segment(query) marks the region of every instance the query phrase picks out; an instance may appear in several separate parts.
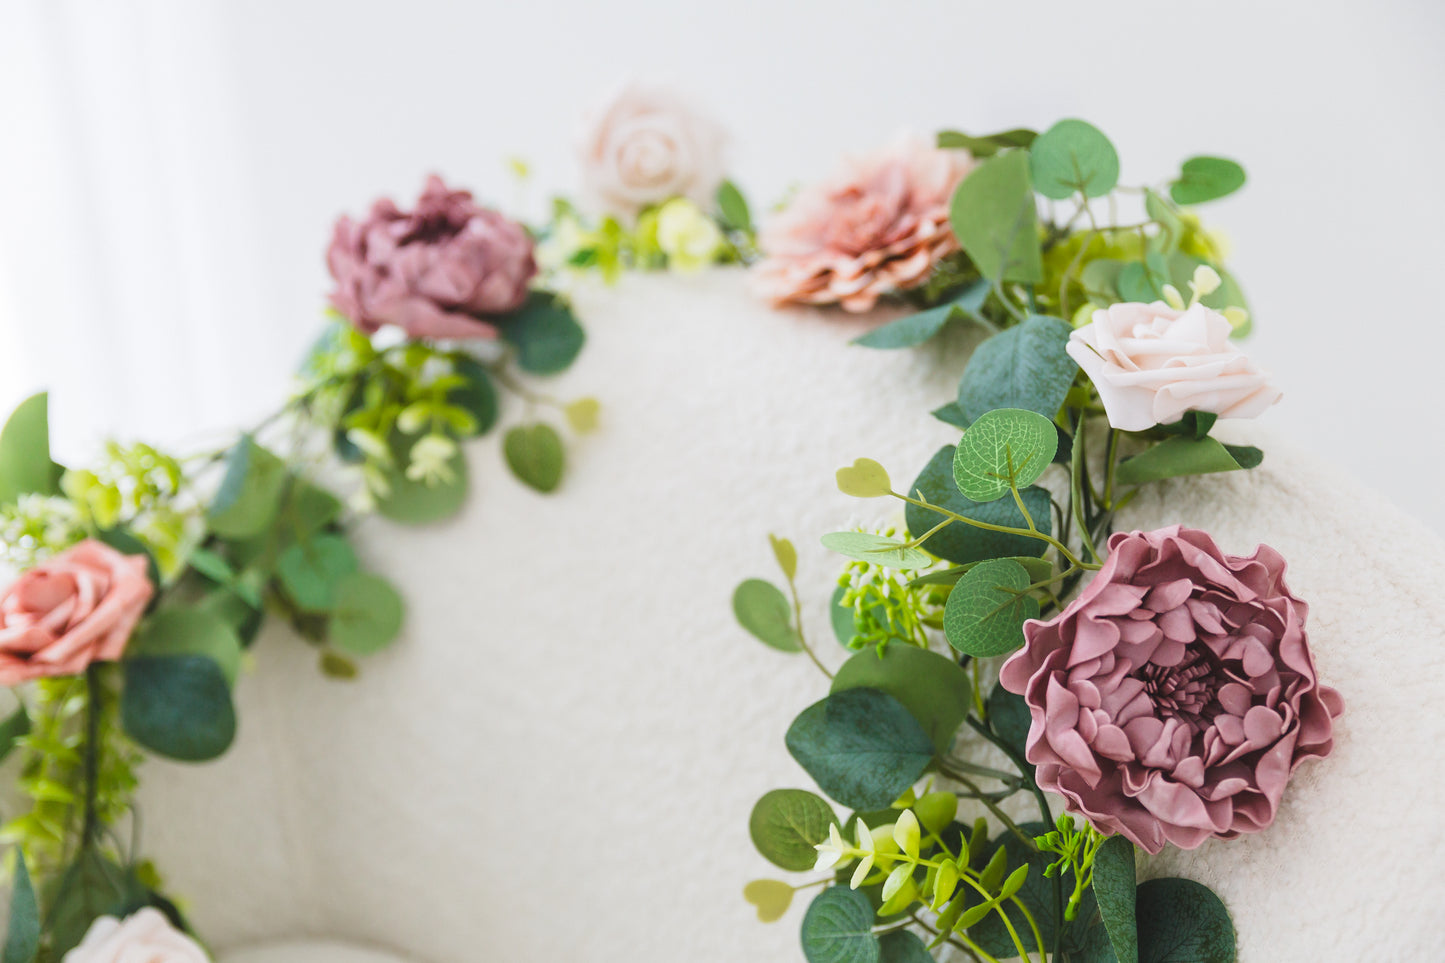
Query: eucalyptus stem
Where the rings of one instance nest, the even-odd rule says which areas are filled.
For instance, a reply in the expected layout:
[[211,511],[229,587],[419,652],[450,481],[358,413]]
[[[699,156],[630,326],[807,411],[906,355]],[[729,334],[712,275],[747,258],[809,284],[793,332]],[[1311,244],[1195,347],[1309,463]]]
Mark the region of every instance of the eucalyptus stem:
[[1086,518],[1087,512],[1085,507],[1084,494],[1085,429],[1086,417],[1081,414],[1075,432],[1071,457],[1071,500],[1079,505],[1079,510],[1074,513],[1084,549],[1097,564],[1087,565],[1076,563],[1078,567],[1097,569],[1101,567],[1098,561],[1100,557],[1092,538]]
[[896,492],[889,492],[892,496],[905,502],[945,516],[952,522],[960,522],[984,530],[1033,538],[1044,542],[1052,547],[1073,566],[1084,569],[1097,570],[1101,565],[1087,563],[1080,559],[1065,545],[1051,536],[1039,531],[996,525],[972,519],[926,501]]
[[806,639],[803,622],[804,623],[800,598],[794,578],[789,575],[788,582],[791,594],[795,618],[798,640],[801,647],[813,663],[830,681],[835,676],[820,660]]
[[966,787],[973,795],[981,803],[1022,842],[1031,850],[1037,852],[1038,846],[1033,837],[1024,832],[1005,812],[966,775],[945,765],[940,765],[939,770],[942,774]]

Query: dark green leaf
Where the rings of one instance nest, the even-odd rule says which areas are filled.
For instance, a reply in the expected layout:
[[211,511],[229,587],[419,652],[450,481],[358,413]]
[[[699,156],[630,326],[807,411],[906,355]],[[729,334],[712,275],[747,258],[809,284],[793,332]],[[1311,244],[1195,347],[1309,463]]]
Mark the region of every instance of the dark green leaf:
[[803,951],[808,963],[881,963],[880,939],[872,933],[874,910],[868,898],[862,893],[840,886],[831,886],[818,895],[810,905],[803,922],[801,933]]
[[835,636],[841,645],[846,648],[856,633],[854,613],[851,606],[845,606],[841,604],[846,591],[845,586],[837,586],[830,599],[830,620]]
[[905,930],[898,930],[880,937],[881,963],[933,963],[933,958],[923,941],[915,933]]
[[[100,530],[94,534],[98,540],[124,554],[144,557],[146,561],[147,576],[153,586],[158,589],[162,586],[162,578],[157,562],[147,547],[141,541],[128,531],[122,528]],[[152,606],[158,600],[160,594],[158,590],[152,601]]]
[[22,702],[0,725],[0,760],[4,759],[16,748],[17,740],[31,733],[31,721],[25,706]]
[[1037,284],[1043,277],[1035,198],[1029,176],[1029,158],[1026,150],[1012,150],[982,162],[960,183],[953,196],[950,209],[950,220],[956,237],[982,275],[990,280],[1013,280]]
[[955,734],[964,721],[971,703],[971,686],[966,672],[954,660],[930,651],[899,642],[887,646],[881,656],[872,646],[853,655],[836,673],[831,686],[832,693],[867,687],[887,693],[901,703],[930,736],[939,755],[945,755],[953,743]]
[[92,846],[83,849],[78,859],[62,876],[47,917],[51,953],[58,959],[79,944],[94,921],[101,916],[114,915],[127,903],[130,895],[130,880],[124,870],[103,856]]
[[1149,880],[1137,887],[1138,963],[1233,963],[1236,958],[1236,941],[1232,922],[1227,909],[1217,895],[1207,887],[1192,880],[1171,877]]
[[554,429],[542,422],[511,428],[504,437],[504,452],[507,463],[516,477],[537,491],[547,493],[556,489],[562,477],[565,458],[560,438]]
[[774,585],[762,579],[747,579],[735,589],[732,601],[734,615],[742,627],[765,644],[785,652],[802,652],[802,646],[793,625],[793,609],[784,593]]
[[126,733],[138,743],[164,756],[183,761],[204,761],[221,755],[232,744],[236,729],[236,718],[225,674],[213,659],[198,654],[161,657],[142,657],[125,661],[125,682],[122,700],[122,720]]
[[1026,569],[1009,559],[996,559],[980,563],[964,575],[951,591],[945,608],[944,627],[948,642],[957,650],[979,658],[1001,655],[1019,648],[1023,643],[1022,626],[1025,621],[1040,617],[1039,602],[1024,591],[1031,584]]
[[716,201],[723,225],[726,229],[747,232],[751,232],[753,228],[749,207],[743,193],[730,181],[723,181],[719,186],[716,193]]
[[127,649],[127,655],[132,658],[189,655],[205,656],[213,660],[221,669],[228,683],[233,686],[240,670],[242,649],[241,642],[234,629],[223,617],[206,608],[196,607],[162,609],[142,623]]
[[[959,492],[953,473],[955,448],[946,446],[937,451],[911,486],[910,493],[939,507],[984,523],[1013,528],[1027,528],[1026,522],[1012,497],[982,504],[968,499]],[[955,563],[964,564],[997,557],[1040,555],[1048,548],[1044,542],[1030,537],[978,529],[961,522],[955,522],[928,539],[924,546],[933,554]],[[1026,508],[1040,532],[1051,535],[1052,523],[1049,492],[1031,486],[1020,491]],[[921,535],[937,525],[943,516],[922,507],[909,504],[904,511],[908,530]]]
[[932,411],[932,415],[939,420],[965,430],[971,422],[956,402],[950,402]]
[[242,539],[259,534],[269,526],[276,516],[287,479],[286,464],[279,458],[258,444],[248,435],[243,435],[227,456],[226,471],[221,484],[207,510],[209,527],[215,534],[228,539]]
[[981,159],[990,157],[1002,150],[1013,147],[1028,148],[1038,135],[1034,130],[1020,128],[982,136],[972,136],[958,131],[943,131],[937,135],[937,147],[945,149],[967,149],[976,158]]
[[29,874],[23,852],[17,852],[12,886],[8,926],[1,963],[32,963],[38,951],[41,931],[41,924],[37,899]]
[[59,480],[63,470],[51,460],[48,419],[48,395],[41,392],[25,400],[16,408],[0,432],[0,506],[12,504],[21,494],[55,495],[60,493]]
[[967,421],[974,422],[991,409],[1016,408],[1033,411],[1051,420],[1057,414],[1078,371],[1077,363],[1066,352],[1073,328],[1061,319],[1035,315],[1016,326],[991,337],[980,345],[970,359],[959,384],[958,405]]
[[925,343],[939,333],[952,321],[960,319],[983,320],[977,313],[990,293],[991,287],[987,281],[978,281],[968,287],[951,301],[881,326],[854,340],[852,344],[877,349],[893,349],[913,347]]
[[1174,283],[1166,258],[1158,252],[1149,252],[1143,262],[1129,262],[1120,269],[1116,283],[1119,296],[1123,301],[1149,303],[1165,299],[1163,289],[1165,285]]
[[457,387],[448,393],[447,399],[450,404],[463,408],[470,413],[477,423],[476,434],[483,435],[490,431],[497,421],[499,407],[498,397],[490,375],[482,365],[473,359],[463,357],[454,361],[454,372],[466,380],[465,385]]
[[1027,704],[1020,695],[1011,692],[996,683],[987,700],[988,724],[991,730],[1012,750],[1019,760],[1026,760],[1026,742],[1032,723],[1032,714]]
[[323,535],[289,546],[277,559],[277,576],[286,593],[300,610],[312,613],[323,613],[331,610],[336,586],[340,580],[357,570],[358,564],[355,553],[345,538],[337,535]]
[[1167,439],[1120,464],[1116,480],[1123,485],[1135,485],[1175,477],[1255,468],[1262,462],[1263,454],[1258,448],[1224,445],[1212,437],[1194,438],[1175,436]]
[[504,317],[488,319],[500,329],[502,337],[517,349],[517,364],[522,370],[535,374],[554,374],[569,367],[583,347],[585,335],[564,298],[548,292],[532,291],[522,309]]
[[1207,436],[1217,420],[1217,415],[1209,412],[1187,411],[1179,422],[1158,426],[1158,430],[1170,435],[1179,435],[1195,440],[1201,439]]
[[1058,434],[1053,421],[1033,411],[1014,408],[1001,408],[984,412],[964,433],[956,449],[953,470],[956,483],[964,496],[976,502],[989,502],[1009,494],[1012,488],[1023,489],[1036,481],[1051,465],[1058,443]]
[[1078,192],[1089,198],[1105,196],[1117,185],[1120,169],[1117,152],[1107,137],[1095,127],[1081,120],[1067,119],[1060,121],[1036,139],[1029,149],[1031,175],[1036,189],[1041,195],[1057,200],[1066,199]]
[[327,626],[326,639],[338,648],[355,655],[369,655],[384,648],[398,636],[404,619],[404,605],[400,596],[387,580],[369,573],[353,572],[340,579],[335,586],[333,606]]
[[1095,857],[1093,876],[1093,890],[1118,963],[1137,963],[1139,959],[1135,909],[1136,887],[1135,853],[1133,844],[1122,836],[1114,836],[1103,843]]
[[821,789],[840,804],[859,810],[874,810],[889,806],[921,776],[933,759],[933,742],[907,709],[895,698],[876,689],[862,688],[835,693],[806,709],[789,728],[785,742],[790,753],[817,782]]
[[775,865],[786,870],[798,872],[811,870],[816,862],[818,854],[814,846],[829,839],[829,826],[838,822],[832,807],[822,798],[810,792],[797,789],[781,789],[768,792],[755,803],[749,822],[749,830],[753,843],[761,854]]
[[1170,195],[1176,203],[1184,205],[1198,204],[1226,196],[1242,187],[1246,180],[1245,170],[1237,163],[1228,159],[1206,156],[1197,156],[1183,162],[1181,177],[1170,184]]

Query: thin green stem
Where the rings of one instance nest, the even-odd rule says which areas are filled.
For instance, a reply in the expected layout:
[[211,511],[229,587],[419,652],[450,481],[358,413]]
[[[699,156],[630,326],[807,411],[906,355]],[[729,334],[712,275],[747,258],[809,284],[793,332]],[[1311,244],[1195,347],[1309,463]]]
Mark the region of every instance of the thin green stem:
[[897,492],[889,492],[895,497],[905,502],[948,517],[951,522],[960,522],[984,530],[1033,538],[1044,542],[1059,552],[1061,556],[1075,567],[1092,570],[1099,569],[1100,565],[1087,563],[1080,559],[1066,546],[1054,538],[1039,531],[996,525],[969,518],[923,500],[904,495]]
[[1094,544],[1086,518],[1084,495],[1085,425],[1086,419],[1081,415],[1075,431],[1071,456],[1071,498],[1078,506],[1075,516],[1084,549],[1096,564],[1088,565],[1077,563],[1078,567],[1098,569],[1100,556]]
[[790,575],[788,582],[791,594],[795,618],[797,635],[800,646],[817,668],[829,679],[833,679],[833,673],[823,664],[807,641],[805,634],[801,603],[795,581]]
[[939,771],[948,778],[964,786],[1007,828],[1032,851],[1038,851],[1038,847],[1032,836],[1024,832],[1021,828],[966,775],[945,765],[939,765]]

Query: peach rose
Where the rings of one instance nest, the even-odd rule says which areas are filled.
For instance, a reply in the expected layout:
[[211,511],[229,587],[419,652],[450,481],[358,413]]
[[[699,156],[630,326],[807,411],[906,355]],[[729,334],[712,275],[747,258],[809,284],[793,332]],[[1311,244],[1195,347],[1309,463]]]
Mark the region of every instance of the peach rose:
[[206,953],[194,940],[174,928],[166,917],[154,908],[147,907],[122,920],[107,915],[96,919],[80,944],[65,954],[61,963],[209,963]]
[[959,249],[949,224],[949,205],[954,189],[974,165],[967,151],[940,150],[920,138],[906,137],[878,154],[851,161],[830,180],[801,192],[760,234],[759,246],[766,258],[754,270],[754,289],[775,303],[839,304],[848,311],[869,311],[884,293],[920,286],[940,259]]
[[610,212],[631,217],[646,206],[682,196],[708,206],[722,178],[724,135],[719,126],[667,91],[631,84],[617,93],[587,126],[579,151],[584,187],[596,204]]
[[1187,410],[1210,412],[1225,418],[1254,418],[1281,399],[1282,394],[1229,338],[1233,326],[1222,314],[1197,303],[1185,309],[1175,309],[1164,303],[1118,303],[1092,313],[1092,322],[1074,331],[1066,349],[1097,387],[1111,425],[1119,430],[1138,431],[1179,420]]
[[0,685],[10,686],[40,677],[78,674],[95,661],[118,660],[154,591],[144,557],[122,553],[96,540],[86,540],[25,572],[0,595]]

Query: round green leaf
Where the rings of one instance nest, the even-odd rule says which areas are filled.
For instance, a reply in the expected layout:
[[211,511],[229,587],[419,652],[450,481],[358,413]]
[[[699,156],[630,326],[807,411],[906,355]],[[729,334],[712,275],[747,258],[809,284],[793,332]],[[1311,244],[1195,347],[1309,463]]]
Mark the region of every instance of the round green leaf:
[[983,277],[993,280],[1012,280],[1036,284],[1044,278],[1038,230],[1036,200],[1030,179],[1028,150],[1018,149],[999,154],[982,162],[963,179],[955,190],[950,205],[950,222],[956,237]]
[[358,564],[354,551],[344,537],[336,535],[321,535],[308,541],[290,545],[280,556],[277,563],[277,574],[283,589],[300,610],[319,614],[332,609],[335,590],[339,581],[357,570]]
[[1227,909],[1217,895],[1203,884],[1187,879],[1171,877],[1149,880],[1139,886],[1136,893],[1136,910],[1139,963],[1232,963],[1236,958],[1236,941],[1232,922]]
[[234,685],[240,669],[242,650],[241,641],[231,624],[210,608],[194,607],[162,609],[142,623],[127,648],[127,655],[132,658],[195,655],[210,657],[220,667],[229,685]]
[[243,539],[260,533],[268,527],[276,515],[286,483],[287,467],[281,459],[255,442],[250,435],[243,435],[227,456],[225,475],[207,511],[209,528],[216,534],[228,539]]
[[854,497],[865,498],[881,497],[891,494],[891,481],[885,468],[873,459],[858,458],[852,466],[838,469],[836,473],[837,484],[841,492]]
[[1120,171],[1119,158],[1113,145],[1101,131],[1083,120],[1067,119],[1059,122],[1039,136],[1030,147],[1030,170],[1035,189],[1046,197],[1058,200],[1066,199],[1078,192],[1089,198],[1106,195],[1117,185]]
[[990,657],[1004,654],[1019,648],[1023,644],[1022,627],[1024,622],[1041,615],[1038,601],[1023,591],[1031,584],[1026,570],[1018,563],[1005,559],[984,561],[963,575],[950,593],[945,609],[944,622],[945,636],[955,649],[976,657]]
[[902,570],[925,567],[933,562],[933,558],[921,549],[905,547],[905,543],[876,534],[863,532],[837,532],[824,535],[821,540],[824,547],[846,557],[880,566]]
[[1068,322],[1054,317],[1033,315],[1020,324],[992,336],[982,343],[970,358],[959,384],[957,405],[964,420],[970,424],[992,409],[1016,408],[1034,411],[1051,420],[1058,412],[1078,372],[1078,365],[1068,354],[1067,347],[1073,328]]
[[1024,488],[1037,480],[1050,465],[1058,446],[1058,434],[1052,422],[1038,413],[1021,409],[996,409],[981,416],[965,432],[957,447],[953,466],[955,482],[964,496],[976,502],[991,502],[1010,492],[1011,487]]
[[474,359],[463,357],[454,361],[454,372],[465,380],[465,384],[448,392],[447,399],[450,404],[463,408],[472,415],[477,425],[475,434],[484,435],[496,424],[499,408],[498,397],[490,375],[484,367]]
[[391,488],[388,495],[377,500],[377,511],[385,517],[406,524],[424,524],[436,522],[454,516],[464,503],[468,492],[468,468],[464,457],[459,450],[448,463],[451,479],[429,484],[422,480],[413,480],[398,472],[393,472],[387,477]]
[[564,466],[564,452],[560,438],[554,429],[543,423],[513,427],[504,437],[504,453],[507,463],[517,478],[536,490],[545,493],[553,491],[560,482]]
[[808,963],[881,963],[880,939],[872,933],[874,910],[869,900],[863,893],[840,886],[831,886],[818,895],[810,905],[803,922],[801,933],[803,950]]
[[517,349],[517,364],[522,370],[535,374],[552,374],[564,370],[575,360],[585,341],[585,333],[576,320],[566,300],[550,292],[532,291],[522,309],[504,317],[488,319],[500,329],[503,338]]
[[[984,523],[1022,529],[1027,528],[1026,520],[1011,497],[984,503],[975,502],[961,495],[953,473],[955,447],[946,445],[937,451],[910,487],[910,493],[944,509]],[[991,558],[1042,554],[1047,548],[1045,543],[1032,537],[990,531],[955,522],[929,538],[924,545],[930,553],[960,565]],[[1037,529],[1047,535],[1053,531],[1049,492],[1031,485],[1021,491],[1022,500]],[[906,525],[910,532],[925,533],[942,519],[937,513],[910,503],[905,508]]]
[[124,663],[124,688],[121,705],[123,726],[127,734],[138,743],[161,755],[183,761],[204,761],[221,755],[233,742],[236,730],[236,716],[225,674],[215,660],[200,654],[132,658]]
[[367,655],[382,649],[395,639],[401,629],[404,613],[403,601],[391,584],[379,576],[362,572],[354,572],[339,580],[335,587],[333,605],[327,628],[327,640],[338,648],[355,655]]
[[735,617],[746,630],[765,644],[785,652],[801,651],[802,647],[792,623],[792,607],[783,592],[769,582],[759,579],[748,579],[739,585],[734,593],[732,603]]
[[930,736],[938,753],[946,755],[969,710],[971,688],[967,673],[952,659],[908,644],[897,643],[886,646],[881,657],[872,646],[857,653],[840,667],[830,687],[833,693],[866,687],[885,692],[899,701]]
[[1184,162],[1180,178],[1170,184],[1170,195],[1176,203],[1184,205],[1199,204],[1225,196],[1242,187],[1246,180],[1246,174],[1241,165],[1228,159],[1208,156],[1197,156]]
[[744,887],[743,894],[745,899],[756,907],[759,920],[766,923],[774,922],[782,917],[790,906],[795,891],[793,886],[781,881],[769,879],[759,879],[749,883]]
[[827,795],[846,807],[862,811],[884,809],[911,787],[931,763],[934,753],[933,741],[903,705],[892,696],[873,688],[857,688],[835,693],[804,710],[791,725],[786,736],[787,749]]
[[814,846],[829,839],[829,826],[838,822],[832,807],[822,798],[810,792],[797,789],[780,789],[768,792],[755,803],[749,822],[749,830],[754,845],[765,858],[782,869],[798,872],[811,870],[816,863],[817,853]]

